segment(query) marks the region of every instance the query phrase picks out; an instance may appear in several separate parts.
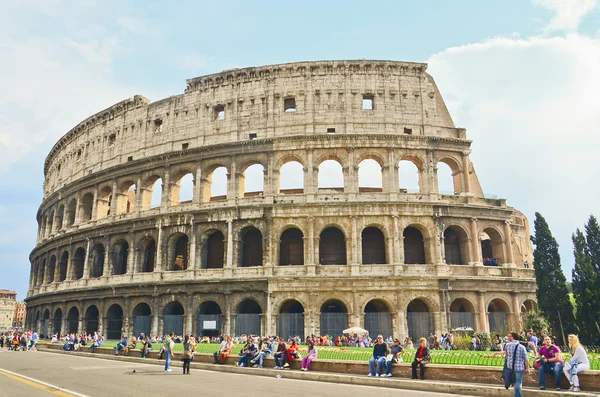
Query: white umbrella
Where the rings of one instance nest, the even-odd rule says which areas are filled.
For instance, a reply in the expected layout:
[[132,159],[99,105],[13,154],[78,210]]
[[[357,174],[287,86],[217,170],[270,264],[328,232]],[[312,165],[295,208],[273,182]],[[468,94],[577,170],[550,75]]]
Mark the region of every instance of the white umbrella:
[[342,331],[344,332],[342,333],[351,335],[358,334],[356,335],[360,334],[362,335],[367,334],[370,332],[360,327],[354,326],[356,327],[351,327]]

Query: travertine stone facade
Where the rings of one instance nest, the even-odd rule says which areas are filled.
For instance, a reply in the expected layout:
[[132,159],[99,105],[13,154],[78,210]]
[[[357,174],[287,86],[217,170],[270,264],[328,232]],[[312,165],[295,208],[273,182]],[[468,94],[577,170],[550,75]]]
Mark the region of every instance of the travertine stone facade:
[[[28,299],[28,325],[44,333],[99,329],[111,336],[143,330],[154,334],[172,330],[188,333],[338,333],[340,327],[357,325],[403,337],[467,326],[482,330],[518,327],[521,311],[535,306],[535,284],[527,218],[500,199],[485,198],[469,156],[471,148],[464,129],[455,127],[426,64],[388,61],[319,61],[236,69],[188,80],[185,92],[153,103],[137,95],[86,119],[57,142],[45,161],[44,200],[38,211],[39,232],[37,244],[30,257],[32,266]],[[320,187],[320,165],[331,159],[339,164],[343,185]],[[382,184],[376,188],[359,179],[359,165],[373,159],[380,167]],[[398,169],[407,161],[414,164],[419,180],[417,192],[405,190]],[[440,162],[450,166],[455,194],[439,193],[437,172]],[[263,171],[262,191],[248,191],[247,171],[257,164]],[[299,167],[300,185],[285,189],[284,166],[292,162]],[[192,183],[190,200],[181,199],[186,175]],[[224,170],[224,192],[216,192],[218,171]],[[493,260],[500,266],[482,266]]]

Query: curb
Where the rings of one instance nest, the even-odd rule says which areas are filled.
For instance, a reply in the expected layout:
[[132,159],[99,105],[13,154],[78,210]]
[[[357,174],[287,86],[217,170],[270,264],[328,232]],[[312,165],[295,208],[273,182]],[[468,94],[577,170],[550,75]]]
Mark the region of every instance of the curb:
[[[420,381],[396,378],[374,378],[351,375],[342,375],[325,372],[302,372],[294,370],[279,370],[263,368],[241,368],[234,366],[192,362],[190,368],[218,372],[273,377],[280,375],[284,378],[299,380],[306,380],[322,382],[346,384],[432,392],[490,397],[506,397],[513,394],[513,389],[505,390],[503,386],[493,386],[478,384],[470,384],[458,382],[443,382],[430,380]],[[164,360],[148,359],[126,356],[120,356],[100,355],[92,353],[74,352],[66,352],[48,349],[44,349],[41,351],[57,354],[65,354],[109,360],[154,365],[164,365]],[[566,390],[556,391],[548,390],[542,391],[537,389],[524,387],[523,391],[530,397],[557,397],[572,394]],[[585,397],[597,397],[597,394],[580,392],[574,395]],[[178,361],[172,361],[172,367],[181,367],[182,363]]]

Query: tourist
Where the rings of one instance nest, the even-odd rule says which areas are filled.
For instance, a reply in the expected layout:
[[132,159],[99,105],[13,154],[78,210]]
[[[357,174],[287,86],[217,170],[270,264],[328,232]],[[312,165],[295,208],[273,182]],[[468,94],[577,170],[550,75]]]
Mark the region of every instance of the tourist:
[[104,339],[102,335],[100,334],[97,335],[97,340],[92,343],[88,349],[91,349],[92,353],[94,353],[96,347],[101,347],[104,342]]
[[317,358],[318,352],[318,351],[311,339],[309,340],[307,348],[308,348],[308,352],[306,356],[302,359],[301,370],[302,371],[308,371],[310,370],[311,362]]
[[[368,376],[373,376],[380,377],[382,374],[389,348],[388,348],[387,344],[384,343],[382,335],[378,335],[377,340],[373,347],[373,355],[369,362],[369,372]],[[378,367],[375,371],[375,364]]]
[[146,358],[148,353],[152,350],[152,343],[150,339],[148,338],[144,338],[146,339],[142,339],[141,358]]
[[137,342],[137,338],[134,336],[132,336],[131,341],[124,349],[123,355],[127,356],[129,355],[129,351],[136,348]]
[[34,331],[31,336],[29,348],[29,350],[37,350],[36,347],[36,346],[38,339],[38,335],[37,331]]
[[571,386],[568,390],[577,392],[580,391],[580,385],[577,373],[590,369],[590,363],[584,348],[580,343],[578,336],[572,334],[568,336],[569,349],[572,357],[564,366],[563,370]]
[[227,344],[227,336],[226,336],[221,340],[219,349],[215,352],[214,351],[213,356],[215,363],[216,364],[220,364],[219,360],[220,358],[221,352],[226,348]]
[[290,346],[288,346],[286,354],[284,356],[284,363],[283,367],[285,368],[289,368],[289,362],[291,362],[295,359],[300,357],[299,350],[299,348],[295,340],[296,339],[292,339]]
[[171,372],[172,370],[170,367],[174,344],[173,337],[174,339],[174,333],[172,332],[165,338],[164,350],[166,358],[165,361],[165,367],[164,371],[167,372]]
[[425,373],[425,367],[431,360],[430,356],[430,352],[427,346],[427,340],[424,338],[420,338],[420,347],[417,349],[414,360],[412,363],[412,375],[411,379],[417,379],[417,365],[420,369],[420,379],[423,380]]
[[386,369],[385,376],[388,377],[392,376],[391,370],[394,363],[399,363],[403,362],[402,358],[402,354],[404,350],[400,344],[399,338],[395,338],[391,347],[390,348],[390,354],[386,358]]
[[514,332],[507,334],[508,342],[505,346],[505,369],[503,375],[506,390],[513,384],[514,386],[514,397],[522,397],[522,383],[524,374],[529,374],[529,363],[525,346],[519,342],[520,337],[518,333]]
[[239,367],[249,366],[249,360],[255,356],[258,349],[254,343],[253,338],[248,338],[245,346],[243,347],[239,361],[235,362],[235,365]]
[[184,349],[182,358],[183,364],[183,374],[190,374],[190,363],[193,358],[193,348],[195,344],[193,340],[194,339],[190,339],[189,335],[185,335],[184,339],[183,348]]
[[555,379],[555,384],[556,390],[561,390],[560,386],[562,375],[562,371],[564,364],[562,357],[562,353],[559,347],[553,344],[551,338],[546,335],[543,340],[543,345],[539,350],[540,363],[537,369],[538,372],[539,384],[541,390],[545,390],[545,373],[549,373],[553,375]]
[[287,354],[287,346],[283,338],[281,337],[280,336],[277,349],[274,355],[275,367],[273,368],[278,369],[283,369],[285,355]]
[[220,351],[219,362],[219,363],[223,365],[226,363],[226,359],[231,353],[235,347],[232,336],[228,336],[224,342],[225,342],[224,348]]
[[269,356],[273,353],[274,345],[269,337],[263,339],[262,348],[259,349],[259,353],[250,361],[253,366],[258,365],[259,369],[263,367],[263,362],[264,358]]
[[127,336],[123,336],[122,340],[117,344],[115,348],[116,350],[115,355],[118,355],[120,351],[126,347],[127,345]]

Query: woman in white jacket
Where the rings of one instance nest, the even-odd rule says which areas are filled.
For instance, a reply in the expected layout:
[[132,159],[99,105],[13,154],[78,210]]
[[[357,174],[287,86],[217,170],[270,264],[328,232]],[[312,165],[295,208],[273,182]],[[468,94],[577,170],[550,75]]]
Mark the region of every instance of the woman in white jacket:
[[589,360],[583,346],[580,344],[578,336],[572,334],[567,337],[572,358],[564,365],[563,372],[571,384],[570,391],[580,391],[580,386],[579,379],[577,374],[590,368]]

